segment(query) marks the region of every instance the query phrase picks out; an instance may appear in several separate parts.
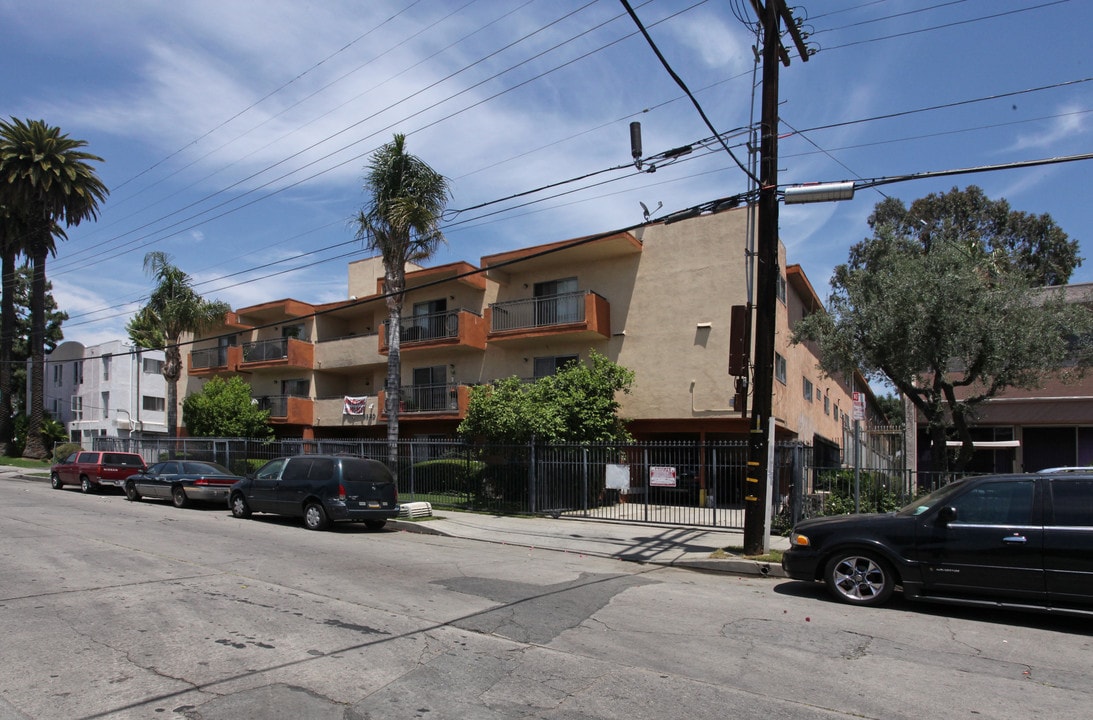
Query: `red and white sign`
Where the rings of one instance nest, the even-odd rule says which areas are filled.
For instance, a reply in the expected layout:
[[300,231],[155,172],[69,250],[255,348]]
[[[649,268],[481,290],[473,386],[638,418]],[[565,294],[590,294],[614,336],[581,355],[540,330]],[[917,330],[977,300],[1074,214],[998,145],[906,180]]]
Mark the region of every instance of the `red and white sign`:
[[853,412],[852,419],[856,421],[865,421],[865,394],[862,392],[853,392]]
[[676,487],[677,472],[675,467],[665,466],[650,466],[650,486],[659,487]]

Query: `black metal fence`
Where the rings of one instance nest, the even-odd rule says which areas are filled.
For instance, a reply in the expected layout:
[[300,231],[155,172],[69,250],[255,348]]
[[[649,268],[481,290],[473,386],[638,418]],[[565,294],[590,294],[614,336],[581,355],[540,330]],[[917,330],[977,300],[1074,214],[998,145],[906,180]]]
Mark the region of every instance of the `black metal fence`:
[[[575,515],[610,520],[736,528],[743,528],[748,448],[746,442],[666,443],[649,442],[620,445],[562,444],[533,444],[514,446],[468,444],[457,440],[405,440],[398,443],[397,475],[401,502],[427,501],[439,509],[457,509],[509,514]],[[796,520],[817,515],[894,510],[952,477],[920,478],[903,471],[813,467],[811,447],[798,443],[776,444],[769,505],[774,531],[787,530]],[[387,440],[322,440],[288,439],[265,441],[231,438],[95,438],[95,449],[139,452],[149,464],[167,458],[186,457],[217,462],[240,474],[247,474],[274,457],[313,453],[349,454],[388,461]]]

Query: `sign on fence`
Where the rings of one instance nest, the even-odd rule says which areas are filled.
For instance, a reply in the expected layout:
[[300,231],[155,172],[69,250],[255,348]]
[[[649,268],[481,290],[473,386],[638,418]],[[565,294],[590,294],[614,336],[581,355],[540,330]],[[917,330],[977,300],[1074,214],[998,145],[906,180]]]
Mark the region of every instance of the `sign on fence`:
[[676,487],[676,478],[677,472],[675,467],[665,466],[650,466],[650,486],[657,487]]

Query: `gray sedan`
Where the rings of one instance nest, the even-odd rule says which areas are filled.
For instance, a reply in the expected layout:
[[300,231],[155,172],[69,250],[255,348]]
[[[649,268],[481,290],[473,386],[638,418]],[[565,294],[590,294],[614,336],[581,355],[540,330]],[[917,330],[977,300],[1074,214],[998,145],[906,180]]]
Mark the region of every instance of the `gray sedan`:
[[170,460],[150,465],[145,472],[130,476],[125,482],[124,487],[127,498],[132,501],[138,501],[144,498],[171,499],[175,507],[184,507],[191,501],[212,501],[224,503],[232,485],[244,478],[213,462],[182,460]]

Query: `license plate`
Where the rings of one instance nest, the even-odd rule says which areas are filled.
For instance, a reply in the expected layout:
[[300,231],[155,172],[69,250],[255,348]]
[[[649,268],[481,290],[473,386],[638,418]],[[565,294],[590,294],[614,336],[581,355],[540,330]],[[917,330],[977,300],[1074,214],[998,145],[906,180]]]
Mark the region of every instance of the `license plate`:
[[381,504],[377,501],[362,501],[358,504],[362,507],[373,508],[379,508]]

